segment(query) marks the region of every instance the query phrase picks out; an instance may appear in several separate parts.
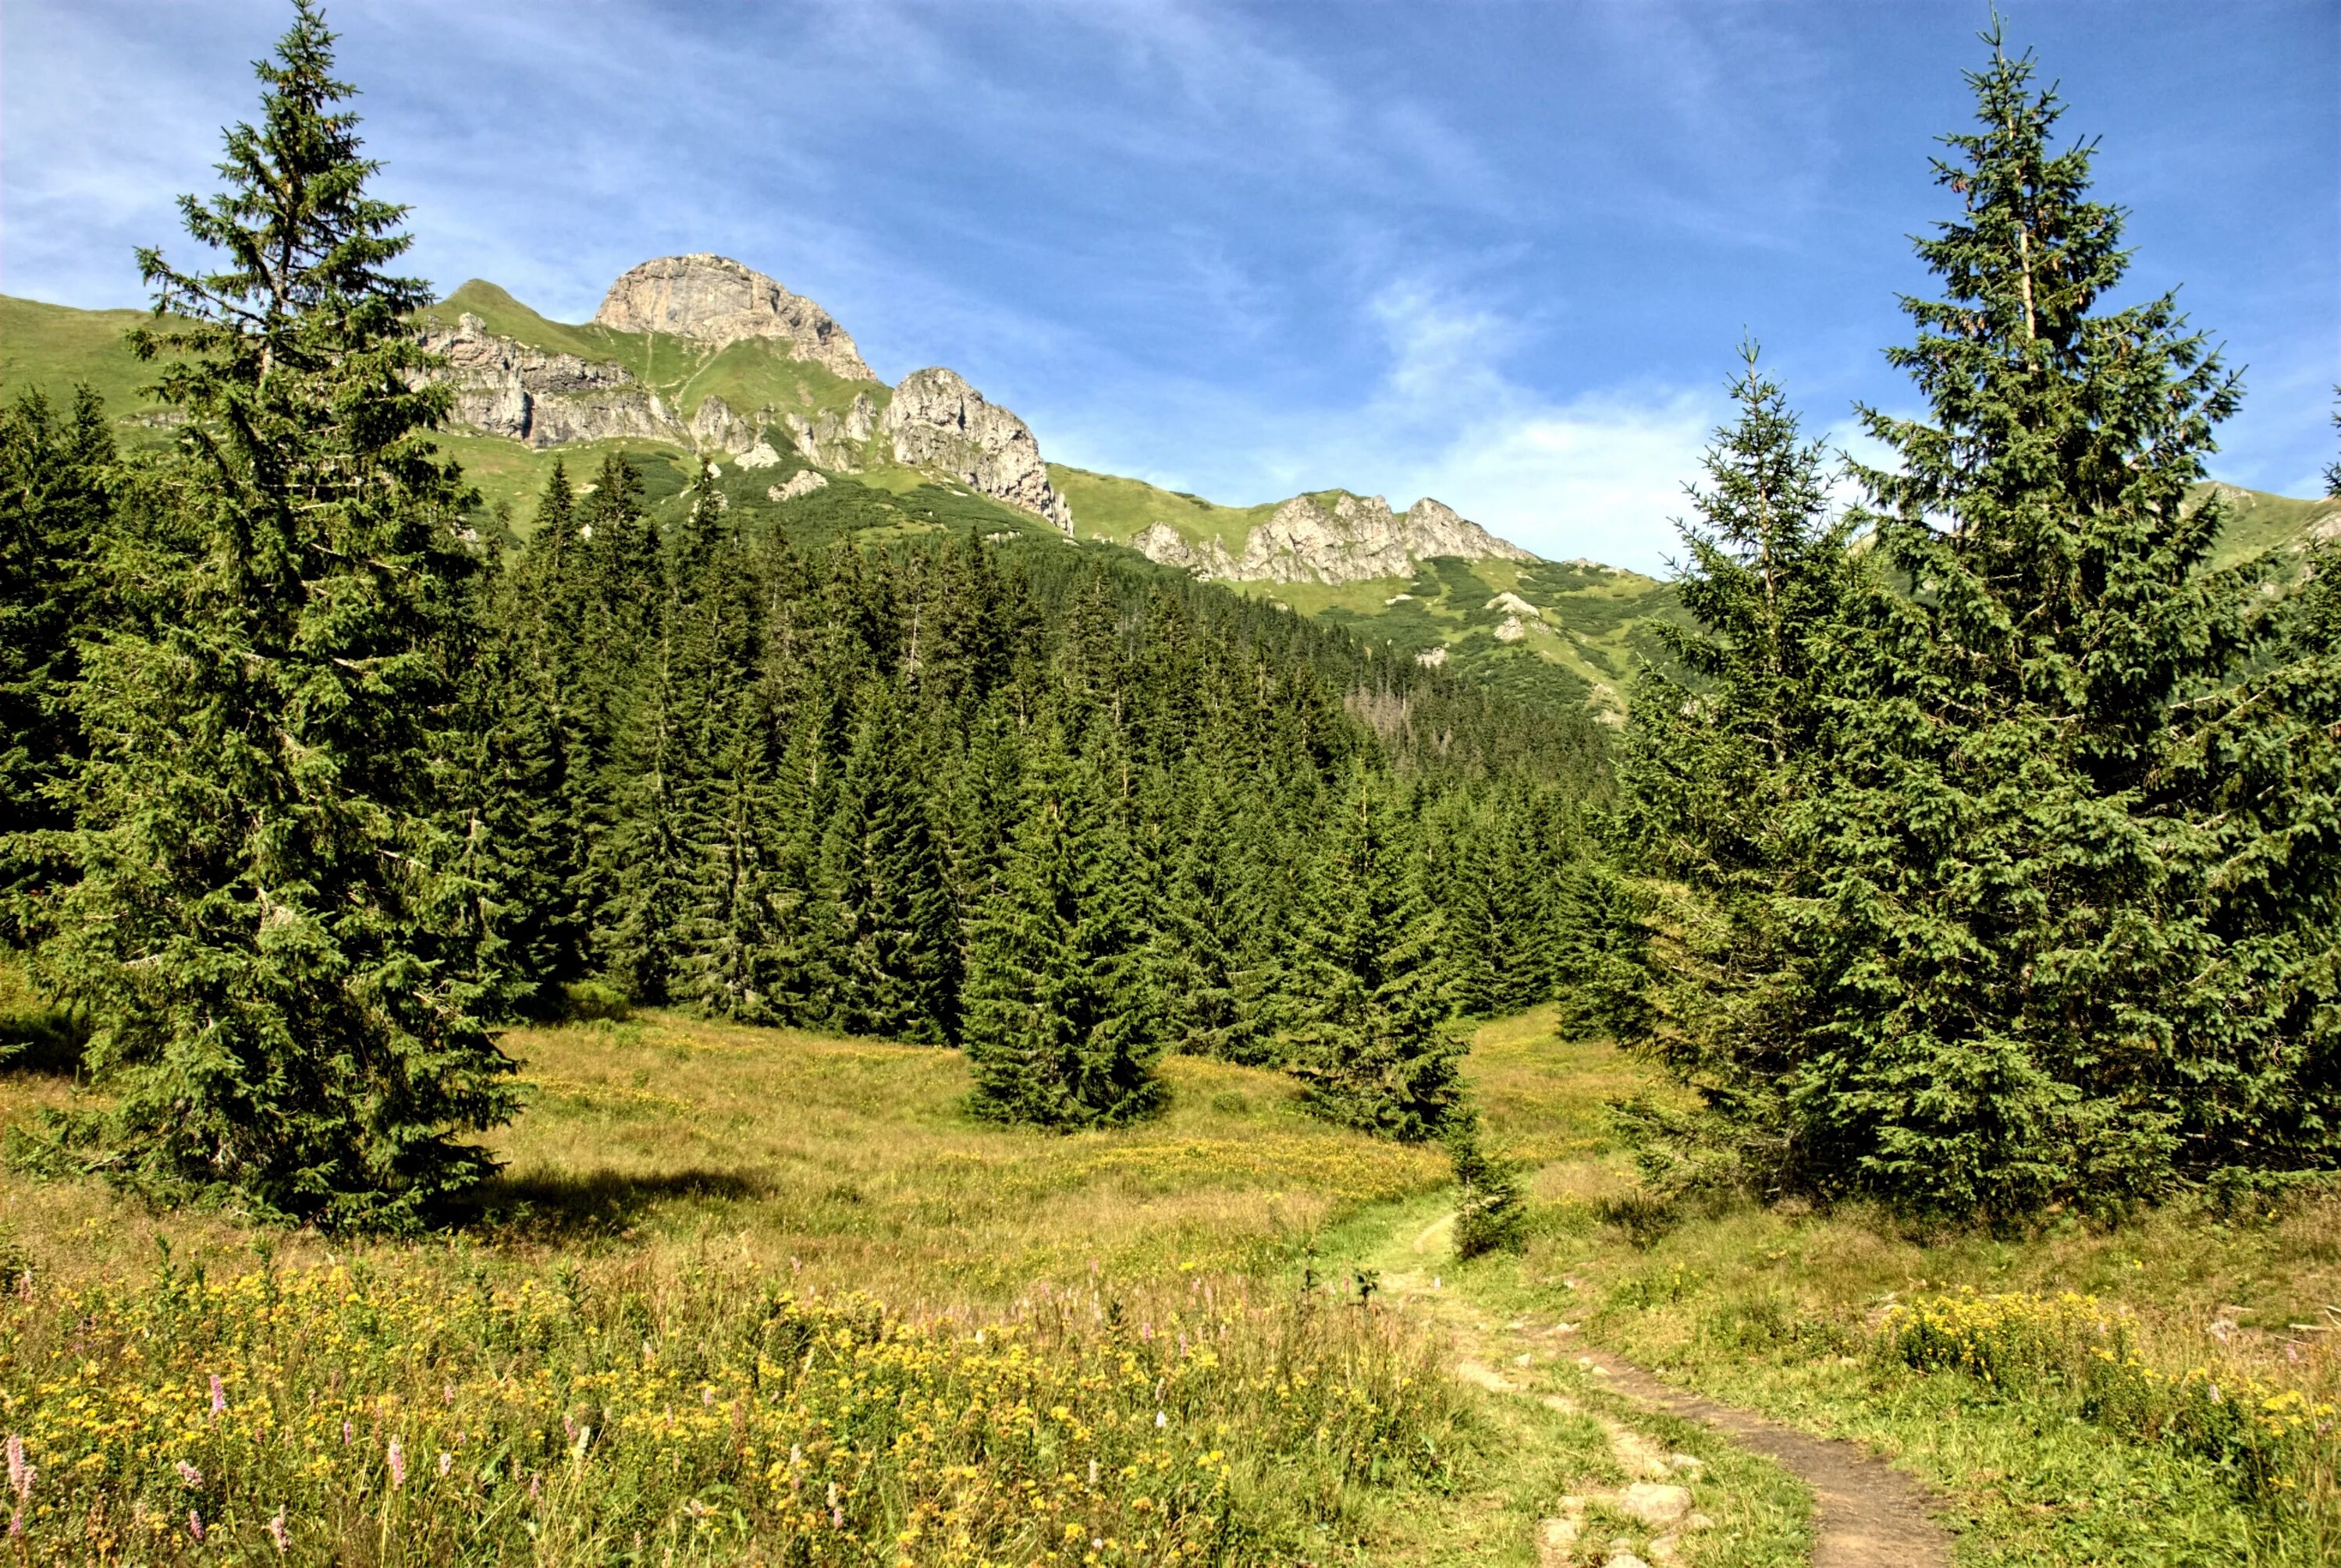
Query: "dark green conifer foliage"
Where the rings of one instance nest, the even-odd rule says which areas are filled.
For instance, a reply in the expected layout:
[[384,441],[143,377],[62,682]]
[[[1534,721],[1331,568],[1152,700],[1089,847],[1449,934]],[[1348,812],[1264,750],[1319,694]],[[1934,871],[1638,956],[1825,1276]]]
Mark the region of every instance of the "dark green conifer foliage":
[[714,493],[705,479],[675,567],[688,586],[682,606],[682,710],[695,766],[685,789],[686,836],[696,869],[692,881],[682,993],[702,1010],[716,1016],[759,1022],[774,1017],[778,838],[782,829],[775,778],[772,693],[760,676],[763,665],[762,628],[750,553],[721,510],[711,504]]
[[1527,1243],[1527,1196],[1519,1164],[1501,1155],[1489,1153],[1482,1144],[1476,1116],[1466,1114],[1454,1116],[1443,1137],[1459,1188],[1452,1244],[1458,1258],[1468,1259],[1498,1251],[1518,1251]]
[[1196,761],[1180,774],[1177,794],[1188,803],[1190,823],[1160,882],[1163,995],[1170,1040],[1179,1050],[1256,1065],[1271,1061],[1277,1053],[1266,990],[1270,928],[1262,918],[1261,868],[1253,846],[1244,837],[1238,796],[1212,769]]
[[1001,888],[982,903],[976,917],[965,990],[964,1040],[974,1081],[973,1108],[987,1117],[1061,1129],[1127,1123],[1153,1115],[1168,1097],[1155,1067],[1161,1049],[1160,1005],[1151,989],[1149,942],[1126,838],[1094,764],[1071,755],[1058,738],[1035,759],[1024,814],[1002,870]]
[[556,461],[524,551],[498,573],[489,597],[479,682],[492,781],[484,796],[488,834],[500,868],[496,879],[509,961],[531,989],[525,1009],[540,1015],[556,1009],[557,987],[590,973],[589,845],[594,794],[603,749],[578,694],[585,680],[581,636],[583,580],[573,501],[563,465]]
[[59,847],[48,837],[70,826],[73,816],[60,789],[84,748],[67,698],[79,672],[78,642],[98,630],[97,555],[112,507],[115,441],[97,396],[85,386],[63,418],[36,390],[0,412],[0,943],[22,945],[39,929],[38,898],[61,868]]
[[223,194],[181,203],[190,233],[223,254],[219,272],[189,274],[142,252],[161,323],[135,339],[141,352],[175,349],[157,393],[188,419],[167,488],[173,523],[128,543],[115,571],[162,584],[167,612],[94,645],[74,705],[86,733],[102,737],[79,780],[78,881],[63,898],[43,967],[59,992],[90,1003],[99,1025],[89,1057],[119,1097],[79,1128],[107,1173],[232,1194],[253,1207],[336,1225],[409,1225],[493,1168],[486,1154],[458,1138],[510,1115],[509,1067],[474,1012],[494,992],[464,939],[470,887],[453,874],[436,795],[472,561],[454,539],[463,491],[421,433],[443,415],[449,393],[410,378],[428,362],[402,319],[430,298],[425,285],[383,271],[407,247],[400,208],[371,199],[345,86],[332,78],[332,36],[305,2],[262,75],[263,121],[227,132]]
[[823,886],[839,928],[835,1004],[838,1027],[848,1032],[922,1043],[956,1043],[959,1036],[959,923],[945,853],[934,828],[931,804],[920,783],[921,756],[902,703],[891,683],[878,683],[865,696],[823,845]]
[[[1823,683],[1815,738],[1762,773],[1778,823],[1770,832],[1698,826],[1661,851],[1717,889],[1729,931],[1720,946],[1659,928],[1725,982],[1717,1016],[1687,1019],[1670,1047],[1765,1161],[1765,1186],[1872,1194],[1914,1210],[2005,1216],[2066,1196],[2109,1206],[2187,1180],[2333,1161],[2332,861],[2313,829],[2322,783],[2276,766],[2265,742],[2278,730],[2305,737],[2316,709],[2313,680],[2283,704],[2248,702],[2255,575],[2208,570],[2219,510],[2183,504],[2236,386],[2167,295],[2110,313],[2097,307],[2125,273],[2119,212],[2087,198],[2091,147],[2049,148],[2058,105],[1992,35],[1988,65],[1971,75],[1978,124],[1936,168],[1959,211],[1918,247],[1946,297],[1907,302],[1918,338],[1888,356],[1912,375],[1929,412],[1910,421],[1863,410],[1864,426],[1898,458],[1898,470],[1857,469],[1878,510],[1864,518],[1891,573],[1852,595],[1843,629],[1808,628],[1847,649],[1842,677]],[[1666,808],[1653,820],[1700,822],[1700,809]],[[2240,794],[2256,758],[2266,789]]]
[[1437,1136],[1462,1102],[1457,1061],[1465,1047],[1449,1027],[1435,918],[1421,893],[1409,821],[1386,786],[1360,772],[1346,785],[1312,875],[1300,924],[1289,1002],[1299,1023],[1292,1034],[1296,1072],[1307,1087],[1309,1104],[1327,1118],[1409,1142]]
[[612,757],[609,829],[595,842],[595,884],[602,896],[595,921],[596,946],[605,977],[633,1002],[665,1004],[682,982],[691,948],[690,915],[701,886],[701,846],[693,842],[693,809],[706,773],[701,745],[712,636],[698,577],[712,549],[713,497],[702,484],[672,561],[661,558],[658,531],[639,506],[639,479],[614,453],[603,471],[612,501],[594,507],[593,540],[603,576],[601,618],[609,639],[599,646],[624,660],[628,648],[640,648],[640,660],[620,665],[633,676],[612,698],[616,739]]
[[1679,525],[1687,553],[1678,589],[1696,627],[1663,626],[1659,634],[1684,676],[1649,667],[1637,682],[1620,769],[1626,800],[1619,832],[1642,867],[1721,893],[1740,884],[1763,888],[1768,856],[1763,845],[1798,784],[1800,763],[1817,743],[1834,674],[1845,667],[1848,608],[1858,584],[1852,521],[1827,517],[1823,443],[1806,439],[1780,386],[1761,371],[1754,344],[1747,343],[1731,392],[1739,412],[1734,424],[1717,430],[1704,457],[1708,483],[1688,488],[1698,521]]

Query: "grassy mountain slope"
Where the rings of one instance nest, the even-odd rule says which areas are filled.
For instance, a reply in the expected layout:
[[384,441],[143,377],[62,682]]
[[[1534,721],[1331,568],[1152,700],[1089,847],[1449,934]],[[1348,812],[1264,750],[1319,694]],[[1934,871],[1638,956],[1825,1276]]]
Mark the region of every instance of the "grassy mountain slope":
[[[1610,718],[1621,715],[1628,684],[1640,660],[1656,654],[1650,622],[1679,614],[1672,589],[1652,578],[1586,561],[1526,563],[1442,558],[1423,563],[1413,576],[1341,584],[1230,582],[1230,588],[1343,626],[1402,652],[1419,655],[1442,650],[1451,665],[1501,687],[1565,692]],[[1051,464],[1050,478],[1072,506],[1077,537],[1126,543],[1154,522],[1166,522],[1196,545],[1213,541],[1239,556],[1252,528],[1268,519],[1280,501],[1238,509],[1129,479]],[[1507,643],[1497,633],[1517,615],[1522,635]],[[1343,491],[1312,492],[1330,503]]]
[[20,392],[37,389],[61,406],[73,396],[75,385],[85,382],[98,392],[126,434],[144,431],[149,441],[160,427],[146,406],[142,391],[154,380],[156,366],[138,362],[127,350],[124,337],[133,328],[152,322],[151,313],[142,310],[85,311],[0,294],[0,391],[12,398]]
[[539,349],[620,364],[657,392],[672,412],[687,422],[707,395],[720,395],[737,413],[752,417],[761,409],[813,413],[824,409],[846,412],[856,395],[867,395],[882,409],[892,392],[881,383],[846,381],[822,366],[790,358],[784,345],[767,340],[744,340],[716,350],[694,339],[657,332],[626,332],[593,323],[569,324],[546,319],[494,283],[474,279],[421,313],[423,319],[451,326],[466,312],[479,317],[489,332]]
[[[1440,560],[1425,563],[1413,577],[1349,584],[1232,583],[1230,588],[1340,625],[1404,655],[1444,651],[1451,668],[1513,693],[1583,701],[1613,719],[1621,713],[1632,671],[1656,650],[1654,625],[1682,615],[1671,586],[1641,574],[1589,563]],[[692,339],[550,321],[493,283],[473,279],[423,314],[444,323],[470,312],[492,332],[543,350],[623,364],[685,420],[712,393],[745,418],[845,412],[859,394],[883,407],[892,393],[882,384],[845,381],[767,341],[742,341],[715,352]],[[784,503],[769,493],[805,466],[781,439],[779,466],[750,471],[725,462],[720,482],[732,505],[776,513],[809,532],[951,526],[1022,534],[1048,531],[1029,515],[872,455],[864,474],[828,473],[828,488]],[[144,445],[165,436],[140,393],[154,373],[127,352],[123,333],[146,318],[144,311],[85,311],[0,295],[0,395],[36,387],[61,400],[85,381],[104,394],[127,442]],[[623,452],[642,472],[653,501],[680,496],[695,460],[682,446],[641,439],[589,443],[549,451],[455,429],[441,438],[493,511],[498,506],[523,531],[555,460],[583,483],[612,447]],[[1279,502],[1236,508],[1130,479],[1052,463],[1050,477],[1072,507],[1079,539],[1120,546],[1158,521],[1196,543],[1216,542],[1234,555]],[[2314,539],[2341,533],[2341,501],[2286,498],[2220,483],[2200,487],[2198,496],[2216,493],[2228,511],[2215,564],[2227,566],[2275,551],[2286,576]],[[1506,643],[1496,633],[1517,613],[1523,635]]]

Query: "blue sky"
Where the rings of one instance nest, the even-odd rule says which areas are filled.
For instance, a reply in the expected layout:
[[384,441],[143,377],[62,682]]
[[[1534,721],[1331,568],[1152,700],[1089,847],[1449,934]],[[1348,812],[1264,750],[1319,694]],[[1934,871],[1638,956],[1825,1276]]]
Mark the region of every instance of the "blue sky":
[[[388,195],[414,203],[414,268],[444,288],[482,275],[557,318],[584,319],[619,271],[652,254],[712,249],[743,260],[831,308],[885,378],[944,362],[1032,422],[1048,457],[1246,503],[1330,485],[1443,501],[1545,554],[1658,568],[1742,330],[1755,332],[1814,427],[1846,435],[1855,399],[1906,409],[1910,397],[1878,352],[1906,334],[1895,296],[1928,286],[1905,238],[1949,210],[1927,171],[1933,136],[1962,124],[1984,5],[1932,0],[1386,5],[643,3],[612,0],[344,0],[329,7]],[[2215,467],[2232,481],[2306,495],[2333,452],[2329,387],[2341,371],[2341,0],[2016,0],[2007,25],[2064,86],[2069,132],[2101,136],[2098,194],[2130,208],[2138,290],[2171,287],[2247,372],[2248,399]],[[91,307],[142,303],[130,247],[157,241],[183,254],[172,198],[211,188],[219,124],[252,112],[251,61],[284,26],[274,0],[0,0],[0,290]]]

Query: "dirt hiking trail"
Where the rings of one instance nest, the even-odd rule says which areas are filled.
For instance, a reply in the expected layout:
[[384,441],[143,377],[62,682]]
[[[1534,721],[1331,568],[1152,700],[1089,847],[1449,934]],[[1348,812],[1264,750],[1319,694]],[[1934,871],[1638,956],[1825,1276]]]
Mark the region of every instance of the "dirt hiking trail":
[[[1747,1411],[1671,1387],[1619,1355],[1579,1342],[1574,1323],[1499,1322],[1439,1278],[1435,1266],[1450,1256],[1451,1214],[1423,1228],[1409,1241],[1394,1236],[1380,1287],[1390,1300],[1435,1318],[1452,1335],[1459,1355],[1453,1374],[1495,1394],[1538,1400],[1553,1410],[1578,1410],[1576,1401],[1531,1388],[1534,1365],[1569,1360],[1626,1404],[1704,1425],[1798,1476],[1815,1495],[1813,1568],[1951,1568],[1953,1538],[1929,1514],[1930,1494],[1916,1481],[1850,1442],[1817,1437]],[[1561,1497],[1554,1514],[1542,1520],[1537,1554],[1544,1568],[1583,1563],[1589,1545],[1606,1568],[1666,1568],[1684,1561],[1689,1538],[1710,1523],[1696,1510],[1700,1464],[1689,1455],[1669,1453],[1629,1425],[1595,1411],[1628,1485]],[[1605,1519],[1628,1519],[1648,1532],[1642,1556],[1613,1540],[1606,1553],[1600,1546]]]

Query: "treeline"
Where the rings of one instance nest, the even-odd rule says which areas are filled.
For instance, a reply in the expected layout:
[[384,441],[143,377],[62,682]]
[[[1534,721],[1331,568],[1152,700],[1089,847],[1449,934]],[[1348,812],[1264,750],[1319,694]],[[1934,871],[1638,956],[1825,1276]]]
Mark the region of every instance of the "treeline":
[[133,336],[180,434],[169,452],[122,454],[93,396],[63,412],[27,395],[0,417],[0,863],[8,939],[92,1028],[83,1062],[110,1092],[105,1109],[60,1118],[11,1157],[335,1226],[421,1224],[491,1169],[467,1136],[514,1113],[499,1021],[636,1004],[966,1047],[981,1112],[1055,1127],[1131,1119],[1160,1106],[1164,1049],[1293,1067],[1326,1115],[1405,1138],[1459,1126],[1453,1017],[1550,996],[1567,959],[1579,799],[1600,782],[1601,743],[1589,721],[1496,700],[1334,632],[1133,562],[943,534],[801,546],[778,527],[741,528],[707,477],[659,513],[616,455],[581,485],[556,471],[523,546],[476,527],[475,499],[428,438],[449,405],[407,321],[430,291],[387,270],[408,245],[402,209],[375,201],[320,16],[304,2],[263,76],[263,116],[228,133],[224,192],[185,211],[218,270],[187,273],[144,251],[156,323]]
[[[580,496],[556,470],[523,550],[484,573],[473,695],[483,772],[481,870],[523,1008],[554,1012],[582,987],[724,1017],[971,1047],[987,1102],[1024,1118],[1067,1123],[1136,1114],[1157,1091],[1138,1059],[1163,1046],[1252,1062],[1279,1061],[1324,995],[1309,938],[1347,919],[1330,887],[1388,871],[1404,889],[1345,968],[1357,973],[1409,944],[1435,999],[1430,1021],[1551,996],[1561,939],[1558,872],[1576,856],[1578,793],[1504,765],[1511,733],[1541,733],[1554,750],[1590,726],[1487,704],[1332,633],[1185,580],[1043,546],[1005,551],[952,536],[802,550],[781,527],[736,528],[718,490],[702,481],[665,531],[645,509],[624,458],[609,455]],[[1350,710],[1394,719],[1386,740]]]
[[1736,424],[1716,433],[1680,590],[1698,627],[1673,640],[1679,670],[1647,671],[1634,697],[1598,924],[1573,1000],[1579,1025],[1642,1043],[1703,1092],[1702,1116],[1637,1112],[1649,1167],[1667,1183],[1879,1200],[1930,1215],[2011,1217],[2065,1202],[2103,1211],[2191,1186],[2246,1193],[2341,1162],[2341,561],[2326,548],[2304,588],[2276,594],[2268,561],[2215,571],[2219,503],[2187,504],[2240,387],[2167,295],[2102,310],[2126,273],[2120,210],[2087,199],[2091,144],[2050,148],[2059,105],[1991,35],[1988,67],[1972,75],[1978,121],[1937,168],[1954,210],[1917,249],[1944,293],[1907,303],[1918,334],[1888,358],[1911,375],[1922,414],[1859,413],[1887,459],[1847,471],[1863,502],[1842,513],[1827,505],[1831,463],[1749,350]]

